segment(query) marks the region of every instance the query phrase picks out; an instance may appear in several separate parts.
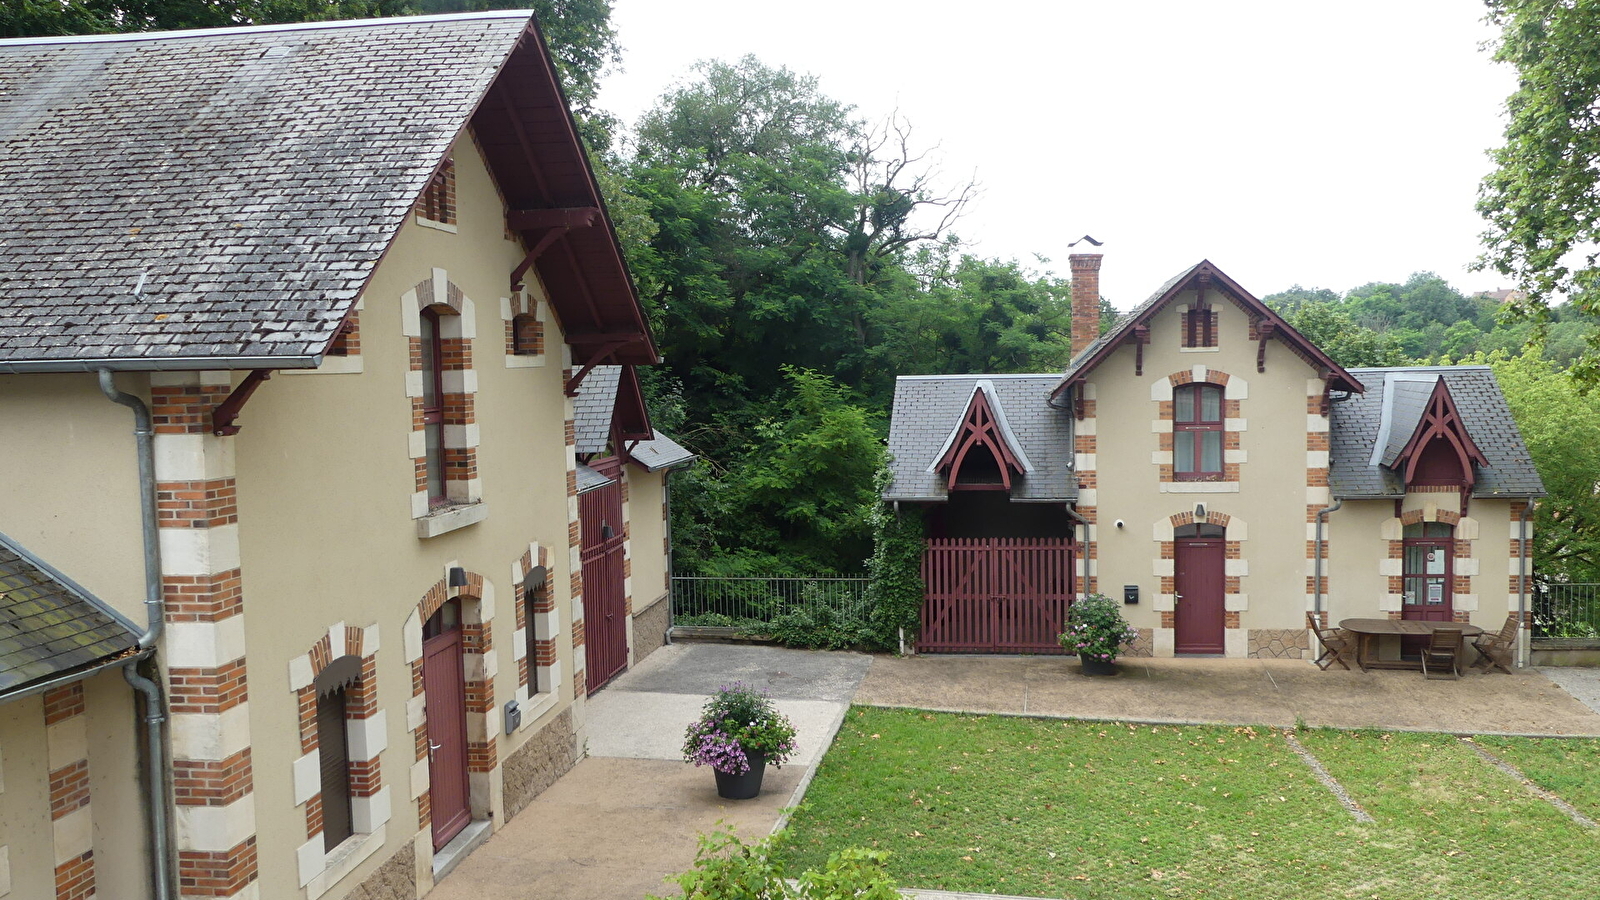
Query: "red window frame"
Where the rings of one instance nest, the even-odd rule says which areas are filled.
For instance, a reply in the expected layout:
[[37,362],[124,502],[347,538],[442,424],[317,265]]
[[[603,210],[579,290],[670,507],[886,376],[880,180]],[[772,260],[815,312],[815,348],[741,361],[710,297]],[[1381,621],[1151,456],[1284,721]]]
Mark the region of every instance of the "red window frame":
[[[1223,452],[1225,401],[1222,386],[1208,383],[1194,383],[1179,386],[1174,393],[1174,477],[1178,480],[1215,480],[1224,475]],[[1217,414],[1213,420],[1204,417],[1204,398],[1207,392],[1215,392]],[[1187,460],[1179,450],[1177,436],[1180,432],[1195,434]],[[1214,445],[1216,465],[1214,470],[1204,468],[1205,446],[1209,443]]]
[[1216,330],[1216,313],[1209,307],[1193,307],[1183,312],[1184,348],[1213,348],[1218,346]]
[[424,446],[428,493],[430,505],[438,505],[448,502],[448,492],[445,475],[443,430],[444,424],[443,343],[439,313],[432,309],[424,309],[421,313],[421,363],[423,386],[422,418],[425,437]]
[[[1405,526],[1402,543],[1402,609],[1420,614],[1429,610],[1453,613],[1455,538],[1455,527],[1446,523],[1425,522]],[[1426,564],[1430,561],[1439,561],[1438,572],[1428,573]],[[1431,602],[1431,587],[1436,584],[1439,589],[1439,601]],[[1416,568],[1418,562],[1425,563],[1421,571]],[[1422,556],[1425,552],[1436,559]]]

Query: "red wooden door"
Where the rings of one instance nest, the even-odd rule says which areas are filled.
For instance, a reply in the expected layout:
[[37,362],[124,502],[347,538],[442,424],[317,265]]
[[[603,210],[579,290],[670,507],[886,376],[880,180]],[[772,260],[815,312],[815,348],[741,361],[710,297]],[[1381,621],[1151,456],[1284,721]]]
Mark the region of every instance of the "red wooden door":
[[[1453,620],[1453,599],[1452,595],[1454,540],[1447,536],[1408,539],[1404,540],[1403,579],[1404,585],[1402,619],[1447,622]],[[1438,526],[1442,530],[1450,526]]]
[[[624,530],[620,482],[579,494],[585,645],[588,693],[592,694],[625,668],[627,659],[624,565],[626,535]],[[620,465],[614,459],[590,464],[609,477],[621,478]]]
[[1063,653],[1058,641],[1073,594],[1071,543],[1065,539],[937,539],[929,541],[922,561],[926,591],[917,646],[923,652],[990,652]]
[[425,711],[429,744],[430,806],[434,849],[439,849],[464,828],[470,819],[463,661],[461,629],[458,624],[424,642],[424,673]]
[[1225,630],[1225,541],[1221,538],[1181,538],[1176,541],[1175,582],[1176,589],[1174,651],[1183,654],[1221,654],[1225,652],[1224,634]]

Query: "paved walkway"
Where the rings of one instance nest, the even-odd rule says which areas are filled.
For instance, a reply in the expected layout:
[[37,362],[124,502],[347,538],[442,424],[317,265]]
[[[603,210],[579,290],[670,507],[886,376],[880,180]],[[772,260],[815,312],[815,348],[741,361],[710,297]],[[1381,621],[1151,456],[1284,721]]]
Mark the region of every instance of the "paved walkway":
[[[1076,660],[1060,657],[925,657],[903,658],[878,657],[856,694],[857,704],[935,708],[949,711],[1148,721],[1291,726],[1298,720],[1314,726],[1458,732],[1600,736],[1600,715],[1536,670],[1517,670],[1516,675],[1470,673],[1457,680],[1425,680],[1419,672],[1319,670],[1303,660],[1125,659],[1119,675],[1106,678],[1084,677]],[[1588,683],[1600,697],[1600,679]]]
[[[872,657],[849,653],[814,653],[764,647],[682,644],[664,647],[587,702],[589,756],[517,815],[439,884],[428,900],[641,900],[648,894],[679,896],[679,889],[662,878],[692,867],[698,834],[712,831],[721,822],[747,841],[768,835],[830,742]],[[715,688],[736,680],[769,690],[779,707],[798,726],[797,758],[780,769],[768,768],[760,797],[745,802],[718,799],[711,771],[681,762],[680,749],[684,731]]]

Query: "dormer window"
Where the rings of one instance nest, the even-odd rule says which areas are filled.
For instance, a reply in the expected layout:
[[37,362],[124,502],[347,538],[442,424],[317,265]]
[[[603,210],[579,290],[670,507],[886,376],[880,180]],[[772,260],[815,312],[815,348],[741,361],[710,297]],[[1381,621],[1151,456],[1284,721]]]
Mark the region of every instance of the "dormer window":
[[1487,466],[1487,461],[1468,432],[1451,395],[1447,382],[1440,376],[1403,378],[1396,374],[1386,379],[1385,407],[1379,445],[1375,449],[1374,462],[1381,462],[1399,474],[1407,486],[1426,486],[1471,488],[1476,480],[1475,466]]

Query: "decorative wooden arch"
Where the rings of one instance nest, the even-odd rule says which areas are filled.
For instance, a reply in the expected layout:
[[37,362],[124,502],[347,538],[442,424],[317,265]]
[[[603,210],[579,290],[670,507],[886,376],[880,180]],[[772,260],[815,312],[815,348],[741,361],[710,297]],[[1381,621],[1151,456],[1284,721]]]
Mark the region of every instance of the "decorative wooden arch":
[[[961,422],[947,448],[935,466],[936,470],[947,472],[947,490],[1011,490],[1013,473],[1021,475],[1028,471],[1021,454],[1012,446],[1003,431],[998,417],[988,398],[988,392],[981,383],[975,389]],[[961,468],[973,450],[982,447],[993,457],[1000,474],[1001,482],[997,484],[959,482]]]
[[[1435,447],[1443,446],[1459,465],[1460,479],[1459,483],[1465,489],[1471,488],[1475,481],[1474,463],[1487,467],[1488,462],[1467,431],[1444,378],[1440,376],[1430,396],[1425,410],[1412,436],[1397,458],[1394,467],[1401,472],[1407,487],[1417,482],[1420,465]],[[1434,443],[1443,440],[1443,445]],[[1429,483],[1439,483],[1430,479]]]

